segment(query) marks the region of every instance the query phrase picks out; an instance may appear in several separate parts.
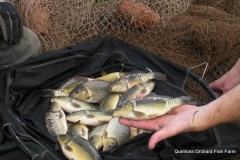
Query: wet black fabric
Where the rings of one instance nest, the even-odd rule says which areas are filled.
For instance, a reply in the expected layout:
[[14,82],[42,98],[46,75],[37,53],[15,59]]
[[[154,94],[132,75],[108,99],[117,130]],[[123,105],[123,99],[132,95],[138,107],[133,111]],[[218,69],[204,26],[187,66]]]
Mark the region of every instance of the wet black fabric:
[[[138,70],[147,71],[161,72],[167,75],[167,81],[165,82],[155,80],[156,84],[154,91],[155,93],[176,97],[186,95],[184,88],[188,75],[192,76],[201,82],[202,80],[199,76],[191,72],[188,68],[177,65],[160,57],[136,47],[115,38],[101,38],[59,50],[51,51],[34,59],[10,67],[1,71],[0,80],[0,114],[4,132],[10,137],[17,136],[22,142],[31,142],[37,145],[46,153],[44,159],[65,159],[58,145],[56,138],[49,133],[45,126],[45,115],[51,104],[50,98],[41,97],[45,93],[44,89],[55,89],[70,78],[77,75],[92,77],[96,77],[101,75],[101,71],[106,71],[107,73],[119,71],[123,68],[124,73]],[[145,159],[153,160],[158,159],[187,159],[191,160],[205,158],[206,156],[210,159],[220,159],[233,154],[223,154],[209,153],[205,154],[193,153],[190,154],[176,153],[177,151],[203,149],[209,150],[216,149],[227,149],[227,147],[239,153],[240,136],[233,136],[233,132],[229,132],[224,137],[224,130],[231,128],[233,124],[227,124],[222,128],[214,128],[201,132],[181,134],[165,140],[159,143],[153,151],[147,148],[148,141],[151,134],[144,134],[129,140],[121,146],[101,154],[104,160],[109,160],[113,159],[120,160],[130,159],[134,160]],[[27,152],[30,147],[19,144],[20,149],[26,151],[25,155],[33,156],[40,153],[33,151],[28,154]],[[234,135],[240,134],[240,127],[234,124]],[[198,84],[204,86],[209,90],[206,83]],[[10,133],[9,126],[16,134]],[[211,92],[208,96],[214,96]]]

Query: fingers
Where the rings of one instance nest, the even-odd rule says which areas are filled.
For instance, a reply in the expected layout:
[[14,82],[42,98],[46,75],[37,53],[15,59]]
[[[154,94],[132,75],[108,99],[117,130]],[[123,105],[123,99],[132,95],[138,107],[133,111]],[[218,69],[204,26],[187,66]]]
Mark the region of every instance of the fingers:
[[163,128],[156,132],[152,135],[149,141],[148,146],[150,150],[154,149],[157,143],[160,142],[160,141],[173,136],[178,134],[179,133],[181,132],[173,128],[171,129],[166,127],[164,128]]
[[10,44],[20,43],[19,42],[23,35],[23,26],[21,17],[19,13],[13,5],[12,3],[8,2],[0,2],[0,25],[2,33],[3,39]]
[[11,13],[11,16],[10,14],[12,21],[12,33],[13,41],[14,43],[18,43],[20,39],[19,38],[19,29],[18,24],[19,26],[18,21],[18,20],[15,13]]
[[133,127],[139,128],[147,125],[147,122],[144,120],[139,121],[133,120],[122,118],[120,118],[119,121],[121,124]]
[[123,118],[120,118],[119,121],[121,124],[128,126],[139,128],[147,130],[154,130],[153,128],[155,127],[152,125],[154,120],[155,119],[145,120],[138,120],[140,121],[136,120],[132,120]]
[[221,79],[217,80],[209,84],[209,87],[214,91],[217,96],[217,97],[221,96],[224,92],[222,87],[223,85],[220,80]]
[[13,39],[13,43],[19,43],[21,38],[23,37],[23,28],[22,19],[19,12],[16,9],[15,11],[11,13],[12,24],[13,28],[13,34],[12,32]]
[[209,87],[214,90],[215,89],[219,89],[219,88],[221,85],[221,83],[217,80],[209,84]]
[[0,24],[2,32],[3,37],[6,42],[11,42],[12,38],[12,27],[11,18],[8,12],[6,13],[4,13],[0,18]]

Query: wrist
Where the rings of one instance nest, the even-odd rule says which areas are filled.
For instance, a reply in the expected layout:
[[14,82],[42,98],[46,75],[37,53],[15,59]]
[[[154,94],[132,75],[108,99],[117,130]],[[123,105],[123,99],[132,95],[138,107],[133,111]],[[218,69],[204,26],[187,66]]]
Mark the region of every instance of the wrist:
[[194,110],[192,114],[193,114],[191,127],[191,131],[202,131],[207,129],[215,125],[212,123],[214,122],[212,118],[213,118],[211,114],[209,116],[208,114],[207,107],[209,107],[205,105],[205,106],[198,107]]
[[235,67],[238,72],[239,75],[240,73],[240,57],[234,67],[234,69]]

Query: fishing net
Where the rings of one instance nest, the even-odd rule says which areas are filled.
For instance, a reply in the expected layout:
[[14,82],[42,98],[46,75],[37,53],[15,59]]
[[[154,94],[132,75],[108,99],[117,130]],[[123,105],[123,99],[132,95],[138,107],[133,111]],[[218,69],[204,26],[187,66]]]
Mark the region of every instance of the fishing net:
[[[58,49],[100,37],[112,36],[151,52],[183,66],[192,67],[207,62],[208,66],[203,79],[208,83],[218,78],[228,71],[236,62],[240,54],[240,0],[146,0],[46,0],[11,0],[20,11],[24,21],[24,25],[35,31],[41,40],[43,44],[44,51]],[[186,86],[186,90],[192,95],[203,101],[209,101],[209,95],[199,88],[191,78]],[[193,69],[194,72],[201,75],[204,73],[205,65]]]

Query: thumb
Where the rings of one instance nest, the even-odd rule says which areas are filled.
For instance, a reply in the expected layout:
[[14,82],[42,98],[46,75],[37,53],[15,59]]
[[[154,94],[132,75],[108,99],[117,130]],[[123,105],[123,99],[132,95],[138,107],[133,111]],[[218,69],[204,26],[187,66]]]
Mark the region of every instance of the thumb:
[[148,147],[150,150],[154,149],[155,145],[162,140],[167,138],[170,137],[171,137],[178,134],[179,133],[181,132],[177,130],[173,128],[174,129],[171,129],[166,127],[164,128],[163,128],[156,132],[152,135],[149,141]]

